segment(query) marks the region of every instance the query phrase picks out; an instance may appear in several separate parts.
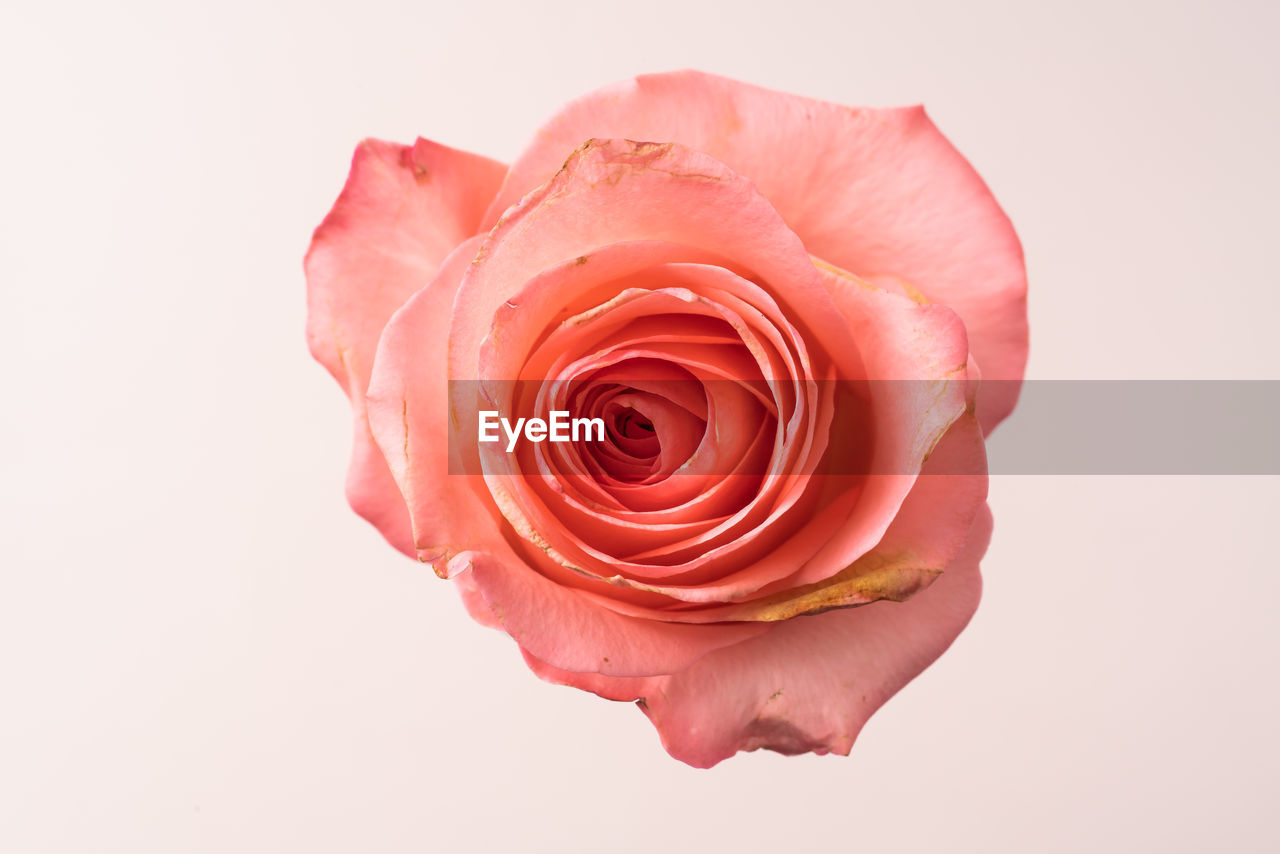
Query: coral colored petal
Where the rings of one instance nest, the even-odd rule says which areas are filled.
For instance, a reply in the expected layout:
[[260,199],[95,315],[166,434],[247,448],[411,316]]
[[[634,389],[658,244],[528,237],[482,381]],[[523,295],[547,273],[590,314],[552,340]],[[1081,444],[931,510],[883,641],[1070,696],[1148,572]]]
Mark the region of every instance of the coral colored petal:
[[872,474],[865,480],[863,493],[849,523],[841,527],[793,580],[802,585],[817,582],[850,565],[868,551],[867,532],[874,531],[877,540],[893,521],[927,457],[966,410],[974,387],[969,381],[967,332],[950,309],[936,305],[919,305],[909,299],[879,288],[822,264],[821,275],[848,322],[853,339],[858,342],[869,374],[876,378],[870,385],[871,429],[877,437],[869,463]]
[[389,318],[412,294],[432,279],[442,261],[459,243],[478,232],[483,209],[496,192],[506,169],[501,163],[419,139],[412,147],[368,139],[356,149],[348,179],[330,214],[316,230],[305,261],[308,292],[307,336],[312,355],[332,373],[351,399],[355,417],[354,444],[347,482],[347,497],[355,510],[375,525],[398,548],[412,554],[408,520],[402,500],[365,424],[365,394],[379,337]]
[[370,523],[396,548],[410,557],[417,556],[413,544],[412,525],[404,499],[370,430],[365,400],[362,395],[353,419],[353,444],[345,482],[345,493],[349,504],[356,513]]
[[[691,255],[709,253],[730,258],[764,280],[766,288],[809,339],[808,343],[841,367],[842,375],[856,377],[862,373],[855,354],[848,351],[848,333],[802,244],[751,184],[710,157],[676,145],[639,144],[623,140],[595,140],[576,151],[559,174],[511,210],[491,232],[460,288],[449,345],[449,376],[456,380],[483,379],[482,342],[493,318],[535,276],[612,243],[663,242],[686,245]],[[579,295],[567,289],[556,295],[564,303]]]
[[[728,601],[771,590],[783,577],[792,586],[815,584],[846,569],[877,545],[897,516],[926,458],[966,410],[970,390],[965,332],[952,311],[938,305],[921,305],[823,265],[819,271],[860,350],[869,375],[882,379],[870,384],[872,433],[877,436],[870,464],[876,473],[865,477],[829,476],[832,489],[861,489],[855,500],[836,499],[794,529],[777,551],[731,573],[711,577],[700,574],[718,562],[705,556],[689,563],[696,573],[671,577],[666,583],[642,585],[644,589],[703,604]],[[833,432],[837,435],[856,435],[840,413]],[[625,575],[639,577],[632,567],[619,568]]]
[[492,224],[507,207],[554,175],[571,152],[589,138],[619,138],[678,143],[710,155],[753,182],[813,254],[857,274],[903,276],[933,301],[953,307],[967,326],[975,358],[987,379],[1000,380],[979,399],[979,416],[988,432],[1013,409],[1027,356],[1026,281],[1022,250],[1011,224],[980,177],[918,107],[890,109],[853,108],[774,91],[697,71],[640,76],[599,90],[566,105],[543,126],[516,162],[484,221]]
[[708,620],[776,620],[879,600],[904,601],[929,585],[963,548],[968,533],[985,502],[988,484],[985,449],[977,419],[966,412],[936,446],[887,531],[876,547],[840,572],[813,583],[804,583],[805,572],[798,573],[783,584],[766,587],[762,595],[741,603],[691,613],[681,621],[700,622]]
[[[788,576],[730,604],[687,607],[679,610],[601,598],[601,604],[632,616],[697,624],[733,620],[777,620],[801,614],[863,604],[881,599],[906,600],[928,585],[954,560],[964,546],[969,531],[984,505],[987,493],[986,455],[980,428],[973,414],[967,413],[956,422],[933,451],[894,520],[876,546],[847,569],[813,583],[805,583],[803,571],[794,571]],[[830,533],[816,518],[811,529]],[[795,538],[803,538],[810,527],[797,530]],[[848,514],[848,507],[838,504],[831,506]],[[850,504],[857,493],[849,494]]]
[[646,694],[657,690],[663,677],[628,677],[606,676],[596,673],[579,673],[557,668],[538,658],[527,650],[521,649],[522,654],[527,665],[539,678],[555,684],[573,687],[591,692],[606,699],[617,701],[635,701]]
[[770,633],[706,655],[690,668],[656,682],[640,704],[659,731],[665,747],[674,757],[697,767],[710,767],[740,751],[764,748],[787,754],[807,752],[848,754],[862,726],[879,707],[943,653],[972,617],[980,597],[981,585],[978,564],[991,534],[990,512],[984,509],[975,521],[962,552],[935,582],[905,603],[883,602],[775,623]]
[[593,672],[608,676],[650,676],[674,673],[687,667],[711,651],[745,641],[769,631],[769,623],[728,623],[702,626],[674,624],[627,616],[602,606],[591,598],[542,576],[528,566],[495,559],[486,554],[468,554],[473,580],[490,611],[501,621],[503,627],[523,649],[556,668],[578,672]]
[[510,558],[493,511],[479,476],[451,472],[447,384],[443,370],[449,314],[463,271],[468,267],[481,241],[478,237],[466,241],[446,259],[436,276],[391,317],[380,341],[368,389],[368,416],[371,429],[408,508],[413,530],[413,553],[422,561],[431,563],[438,574],[449,575],[451,558],[464,551],[489,547]]
[[477,622],[488,628],[502,630],[502,624],[488,607],[476,586],[472,574],[468,569],[453,575],[450,580],[455,586],[469,615]]

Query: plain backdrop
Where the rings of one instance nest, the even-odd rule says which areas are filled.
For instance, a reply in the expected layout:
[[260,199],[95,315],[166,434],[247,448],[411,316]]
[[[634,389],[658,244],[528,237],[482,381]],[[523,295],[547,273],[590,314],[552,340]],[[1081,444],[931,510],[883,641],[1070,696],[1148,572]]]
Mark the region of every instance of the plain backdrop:
[[[1043,378],[1280,378],[1276,242],[1280,227],[1280,7],[1270,2],[748,3],[308,2],[6,4],[0,15],[0,455],[0,848],[6,852],[822,851],[999,852],[1280,851],[1274,813],[1280,767],[1276,531],[1280,481],[1264,477],[996,477],[984,604],[955,647],[871,720],[849,758],[747,754],[700,773],[670,759],[638,709],[537,681],[506,637],[471,623],[448,585],[397,553],[344,505],[342,486],[350,432],[346,399],[305,350],[302,256],[363,136],[409,141],[418,135],[508,160],[562,101],[632,73],[694,67],[849,105],[921,103],[985,177],[1021,232],[1031,278],[1032,376]],[[1155,432],[1178,413],[1151,413]]]

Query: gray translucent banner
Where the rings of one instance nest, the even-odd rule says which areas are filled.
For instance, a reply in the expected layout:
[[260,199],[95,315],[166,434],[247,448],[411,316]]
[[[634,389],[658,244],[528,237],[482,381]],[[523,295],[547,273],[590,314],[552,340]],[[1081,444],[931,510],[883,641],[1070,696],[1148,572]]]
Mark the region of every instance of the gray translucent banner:
[[[718,420],[722,445],[742,451],[724,454],[711,468],[680,465],[659,474],[757,475],[783,471],[804,454],[787,454],[775,440],[780,420],[790,425],[828,424],[828,447],[814,473],[833,475],[897,474],[875,451],[883,411],[911,412],[939,394],[939,383],[907,381],[780,383],[661,379],[637,380],[635,387],[616,381],[604,393],[586,383],[552,387],[528,381],[451,382],[450,472],[475,475],[483,469],[535,473],[538,469],[591,476],[604,468],[644,479],[644,465],[662,469],[660,434],[700,437],[716,411],[733,413]],[[1280,380],[1161,381],[1035,380],[1023,382],[1016,412],[986,439],[988,470],[993,474],[1077,475],[1280,475]],[[554,410],[559,420],[598,417],[607,424],[560,430],[567,439],[555,448],[542,431],[507,433],[520,417],[550,421]],[[941,456],[933,461],[934,474],[970,474],[973,470],[968,460],[950,471]],[[976,400],[995,393],[1001,381],[983,381]]]
[[1016,411],[987,440],[989,470],[994,474],[1200,474],[1205,475],[1280,474],[1280,381],[1245,380],[1165,381],[1115,381],[1043,380],[1024,382]]

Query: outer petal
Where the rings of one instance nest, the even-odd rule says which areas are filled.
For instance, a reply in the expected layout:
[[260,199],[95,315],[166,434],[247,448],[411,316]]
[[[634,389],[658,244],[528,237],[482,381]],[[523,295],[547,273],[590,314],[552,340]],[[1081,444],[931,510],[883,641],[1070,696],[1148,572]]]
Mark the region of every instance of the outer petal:
[[547,578],[528,567],[480,553],[467,554],[475,586],[490,611],[524,650],[555,667],[580,673],[628,677],[670,674],[688,667],[708,653],[768,633],[775,626],[767,623],[724,623],[703,626],[671,623],[623,615]]
[[512,550],[501,530],[505,526],[480,476],[450,472],[448,386],[442,369],[450,312],[463,271],[471,266],[480,238],[466,241],[445,260],[437,275],[394,314],[381,338],[368,392],[369,423],[411,512],[414,550],[421,561],[431,562],[438,574],[455,577],[468,612],[482,625],[499,625],[523,647],[563,668],[627,676],[671,673],[687,666],[707,652],[759,634],[769,628],[762,624],[686,626],[618,614],[576,590],[547,579]]
[[966,324],[974,356],[986,379],[1011,381],[990,385],[979,400],[979,418],[988,432],[1013,409],[1027,356],[1026,282],[1022,251],[1011,224],[979,176],[918,107],[891,109],[852,108],[773,91],[698,72],[687,71],[638,77],[603,89],[570,103],[542,127],[513,167],[484,221],[491,225],[508,206],[552,176],[573,150],[587,139],[609,137],[679,143],[706,153],[753,181],[813,254],[862,276],[897,275],[911,282],[931,300],[952,307]]
[[[676,144],[649,144],[620,139],[594,139],[575,150],[556,176],[519,202],[488,235],[473,266],[464,277],[455,306],[449,346],[450,379],[480,379],[482,341],[495,316],[508,300],[516,299],[528,281],[551,268],[585,258],[605,245],[636,242],[671,243],[687,247],[688,260],[698,262],[709,253],[729,260],[763,279],[767,290],[816,349],[823,349],[850,379],[862,376],[862,367],[849,347],[849,331],[803,245],[752,183],[704,154]],[[565,301],[579,296],[568,292]]]
[[[990,535],[990,514],[984,502],[987,482],[982,437],[973,414],[966,414],[939,444],[893,526],[872,555],[885,555],[891,570],[894,557],[910,551],[922,566],[944,568],[933,585],[905,603],[888,602],[814,616],[797,616],[776,625],[773,633],[712,654],[678,675],[628,678],[554,667],[524,648],[526,663],[542,679],[620,701],[641,700],[673,756],[706,767],[737,751],[764,747],[792,753],[808,750],[848,752],[853,736],[875,709],[939,655],[966,623],[977,603],[980,581],[975,568]],[[780,678],[794,685],[772,684]]]
[[[872,470],[889,473],[862,478],[831,476],[831,487],[861,485],[859,492],[792,527],[791,536],[780,551],[712,581],[631,582],[639,568],[618,560],[613,566],[629,578],[619,583],[703,604],[743,599],[766,587],[768,608],[741,603],[672,613],[664,619],[702,624],[719,620],[776,619],[803,611],[868,601],[873,598],[906,598],[931,581],[958,550],[985,495],[985,462],[981,436],[966,411],[967,367],[964,329],[949,308],[917,304],[904,296],[885,291],[823,264],[818,269],[862,354],[871,375],[887,380],[873,383],[872,395],[878,400],[877,431],[888,438],[878,444]],[[947,458],[944,470],[953,475],[967,474],[973,486],[960,494],[961,477],[951,478],[957,488],[946,501],[932,500],[921,509],[918,493],[931,490],[913,476],[927,456],[931,461],[926,472]],[[883,550],[885,530],[900,528],[905,514],[927,518],[905,542],[899,538],[891,555]],[[802,542],[814,543],[807,551],[797,550]],[[637,616],[648,612],[627,607]]]
[[[455,302],[449,340],[449,377],[454,380],[487,379],[482,332],[504,305],[519,298],[524,284],[550,268],[573,263],[603,246],[629,242],[682,243],[692,255],[710,254],[730,258],[759,277],[764,287],[788,315],[812,350],[835,362],[841,376],[857,379],[865,374],[857,349],[850,346],[850,330],[820,273],[799,241],[754,186],[706,155],[672,144],[639,144],[623,140],[596,140],[580,148],[557,177],[524,199],[488,236],[462,281]],[[463,393],[451,401],[458,424],[475,424],[477,401]],[[513,503],[502,507],[521,535],[535,544],[537,539]],[[541,294],[565,304],[579,294],[561,289]],[[870,548],[891,518],[890,513],[865,544]],[[473,441],[462,452],[472,458],[479,456]],[[783,574],[794,570],[794,564],[781,567]],[[577,264],[589,271],[594,261]]]
[[780,622],[769,634],[709,654],[687,669],[652,686],[637,684],[618,687],[658,687],[643,697],[640,704],[659,730],[665,746],[674,757],[698,767],[709,767],[739,751],[765,748],[788,754],[807,752],[848,754],[859,731],[874,711],[944,652],[972,617],[980,598],[981,582],[977,564],[989,541],[992,517],[985,508],[975,522],[963,551],[935,582],[905,603],[883,602]]
[[669,677],[660,676],[644,677],[626,677],[606,676],[596,673],[578,673],[557,668],[536,657],[526,649],[521,649],[526,665],[540,678],[555,684],[568,686],[591,692],[606,699],[617,701],[634,701],[651,693],[657,692]]
[[430,281],[449,252],[479,230],[482,211],[496,192],[506,169],[501,163],[419,139],[412,147],[368,139],[356,149],[347,183],[328,216],[316,230],[305,261],[308,290],[307,338],[312,353],[335,377],[351,399],[355,423],[354,447],[347,482],[348,498],[355,510],[374,524],[399,549],[411,552],[405,506],[367,430],[365,396],[378,339],[389,318],[413,293]]
[[455,586],[466,609],[473,620],[488,628],[502,630],[502,624],[489,608],[476,588],[470,571],[464,571],[453,576],[450,580]]
[[444,260],[437,274],[392,316],[380,340],[368,388],[368,424],[401,496],[401,507],[407,504],[412,530],[411,555],[430,564],[442,578],[453,574],[452,558],[472,549],[492,549],[511,556],[501,536],[495,510],[478,475],[450,474],[448,386],[444,374],[450,311],[461,279],[481,243],[479,236],[466,240]]

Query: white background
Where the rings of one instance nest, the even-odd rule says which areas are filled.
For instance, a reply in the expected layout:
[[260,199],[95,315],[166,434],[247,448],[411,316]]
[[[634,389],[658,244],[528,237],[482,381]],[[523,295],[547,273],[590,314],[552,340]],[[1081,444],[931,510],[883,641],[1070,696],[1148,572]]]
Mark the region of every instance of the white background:
[[[1280,190],[1280,20],[1275,3],[777,3],[310,3],[7,4],[0,16],[0,365],[0,848],[7,852],[807,851],[1278,851],[1275,799],[1280,754],[1275,536],[1280,480],[1261,477],[996,477],[991,488],[996,521],[982,608],[952,650],[870,721],[849,759],[749,754],[702,773],[669,759],[639,710],[537,681],[506,637],[472,624],[447,584],[390,549],[342,500],[349,422],[344,396],[305,350],[302,256],[364,135],[410,142],[417,134],[507,160],[564,99],[638,72],[694,67],[852,105],[920,102],[986,178],[1021,232],[1031,276],[1032,376],[1044,378],[1280,378],[1276,247]],[[1178,413],[1152,413],[1153,431]]]

